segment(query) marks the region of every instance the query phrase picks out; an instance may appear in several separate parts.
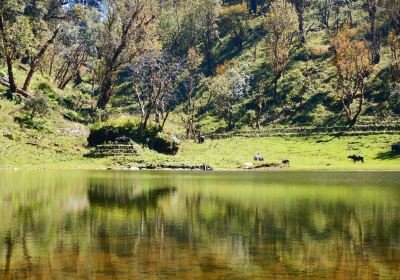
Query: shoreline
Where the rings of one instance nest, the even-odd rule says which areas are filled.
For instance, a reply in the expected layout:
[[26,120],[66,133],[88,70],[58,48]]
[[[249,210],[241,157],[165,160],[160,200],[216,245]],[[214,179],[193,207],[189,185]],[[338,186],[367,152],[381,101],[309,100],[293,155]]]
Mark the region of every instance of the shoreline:
[[0,168],[0,172],[11,171],[114,171],[137,172],[146,171],[144,172],[155,171],[153,172],[162,171],[168,171],[212,173],[213,172],[252,172],[256,173],[271,172],[400,172],[400,168],[392,168],[388,169],[382,168],[381,169],[377,168],[352,169],[334,168],[292,168],[288,167],[282,168],[263,168],[251,169],[229,168],[216,168],[212,170],[191,169],[175,168],[138,168],[140,169],[122,168],[99,167],[85,168],[51,167],[9,167],[5,168]]

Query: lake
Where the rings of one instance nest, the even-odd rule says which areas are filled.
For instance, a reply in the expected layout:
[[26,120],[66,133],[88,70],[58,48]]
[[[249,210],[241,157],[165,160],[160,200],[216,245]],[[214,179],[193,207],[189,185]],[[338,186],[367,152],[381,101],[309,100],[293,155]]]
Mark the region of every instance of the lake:
[[400,172],[297,172],[287,171],[265,172],[215,172],[137,171],[1,171],[0,176],[0,279],[222,279],[400,279]]

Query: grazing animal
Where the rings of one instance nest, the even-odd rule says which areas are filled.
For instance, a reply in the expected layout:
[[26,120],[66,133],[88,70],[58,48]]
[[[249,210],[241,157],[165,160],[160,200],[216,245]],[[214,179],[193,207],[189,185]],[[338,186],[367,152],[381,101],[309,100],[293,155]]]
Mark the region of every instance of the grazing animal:
[[257,161],[264,161],[264,159],[262,155],[258,154],[254,155],[254,160]]
[[205,164],[204,163],[201,167],[202,170],[207,171],[211,171],[214,169],[209,165]]
[[287,159],[286,159],[282,161],[282,164],[289,165],[290,163],[291,162]]
[[392,152],[395,153],[400,152],[400,144],[393,144],[391,148]]
[[359,161],[362,161],[360,162],[364,163],[364,156],[362,155],[349,155],[348,158],[353,160],[354,162],[355,163]]
[[198,138],[198,142],[199,144],[203,144],[205,141],[205,136],[199,136]]

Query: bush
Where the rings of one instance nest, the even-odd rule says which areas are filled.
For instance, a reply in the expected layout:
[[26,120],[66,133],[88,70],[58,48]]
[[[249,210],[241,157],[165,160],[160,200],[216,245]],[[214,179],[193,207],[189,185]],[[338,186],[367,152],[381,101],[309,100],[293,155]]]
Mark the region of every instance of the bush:
[[25,115],[31,119],[35,118],[36,117],[42,117],[48,115],[50,112],[50,106],[49,102],[47,98],[41,94],[37,93],[32,97],[26,100],[21,110]]
[[42,82],[38,84],[35,89],[35,92],[43,95],[46,96],[51,99],[55,100],[57,99],[57,95],[52,86],[45,82]]
[[155,136],[155,137],[152,144],[152,148],[158,152],[167,154],[174,155],[178,152],[180,142],[177,138],[166,133],[160,132]]
[[101,123],[91,129],[88,139],[89,146],[95,146],[110,142],[116,142],[117,138],[126,137],[138,143],[145,144],[157,151],[168,154],[175,154],[178,150],[179,140],[167,133],[162,133],[158,125],[151,122],[149,122],[145,131],[142,131],[141,127],[141,123],[139,119],[125,118],[106,121],[108,122]]
[[26,115],[22,115],[24,116],[16,116],[14,119],[14,121],[20,124],[20,126],[25,128],[39,130],[37,131],[42,131],[46,130],[45,121],[41,119],[33,119]]

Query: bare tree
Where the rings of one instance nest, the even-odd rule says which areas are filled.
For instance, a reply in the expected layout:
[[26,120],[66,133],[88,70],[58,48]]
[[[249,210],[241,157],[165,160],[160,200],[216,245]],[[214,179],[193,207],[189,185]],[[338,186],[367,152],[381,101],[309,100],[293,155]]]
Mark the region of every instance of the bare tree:
[[152,114],[154,115],[154,120],[158,125],[160,129],[163,129],[171,111],[176,103],[177,99],[177,78],[182,70],[181,65],[165,54],[158,51],[154,51],[143,55],[137,60],[132,63],[131,67],[132,73],[132,77],[130,80],[135,97],[139,105],[140,109],[142,128],[143,132],[147,128],[148,122]]
[[149,40],[148,36],[150,32],[148,28],[157,16],[158,12],[156,3],[148,0],[129,0],[117,1],[107,0],[107,13],[102,32],[102,36],[99,39],[99,44],[98,48],[101,59],[98,71],[99,91],[100,95],[97,104],[97,108],[104,109],[109,102],[113,93],[115,81],[120,70],[140,54],[146,51],[148,46]]

